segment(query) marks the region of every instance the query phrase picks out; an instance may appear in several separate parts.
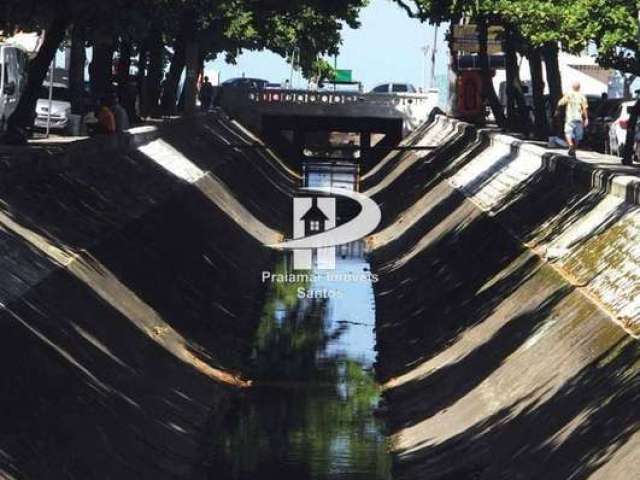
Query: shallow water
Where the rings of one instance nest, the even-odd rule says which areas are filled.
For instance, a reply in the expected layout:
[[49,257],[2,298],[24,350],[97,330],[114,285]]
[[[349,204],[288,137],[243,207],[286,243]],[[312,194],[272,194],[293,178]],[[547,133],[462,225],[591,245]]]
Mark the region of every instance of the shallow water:
[[[259,327],[253,343],[249,374],[257,384],[231,408],[221,432],[217,432],[214,450],[207,463],[208,478],[219,480],[260,480],[285,479],[308,480],[339,479],[386,480],[390,478],[390,459],[381,423],[373,414],[379,399],[379,390],[372,371],[375,355],[374,321],[375,317],[373,293],[368,264],[362,256],[362,245],[352,245],[339,251],[335,270],[302,272],[300,282],[271,282]],[[283,256],[274,273],[289,273],[290,258]],[[318,177],[308,179],[307,185],[325,185]],[[337,177],[342,185],[348,184],[343,174]]]

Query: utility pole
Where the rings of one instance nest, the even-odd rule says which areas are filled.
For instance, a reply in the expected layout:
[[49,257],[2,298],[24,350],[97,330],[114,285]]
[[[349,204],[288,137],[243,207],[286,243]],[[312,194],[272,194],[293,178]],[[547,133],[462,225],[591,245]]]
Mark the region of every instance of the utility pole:
[[337,72],[338,59],[337,54],[334,57],[334,71],[333,88],[335,93],[337,89],[336,81],[336,77],[335,76]]
[[48,106],[46,128],[46,133],[45,135],[48,139],[50,135],[51,126],[50,128],[51,123],[51,119],[53,104],[53,92],[54,72],[56,63],[55,60],[55,54],[50,67],[49,77],[48,100]]
[[423,54],[422,73],[423,80],[422,85],[424,91],[426,92],[428,88],[429,82],[428,77],[429,79],[429,66],[428,57],[430,50],[431,52],[431,48],[427,43],[425,46],[421,47],[420,51],[421,50]]
[[436,60],[437,48],[438,30],[439,26],[435,24],[434,31],[433,45],[431,50],[432,54],[431,60],[431,77],[429,86],[432,90],[435,86],[435,75],[436,77],[435,70]]
[[292,48],[291,59],[291,64],[290,75],[289,84],[290,88],[293,88],[293,81],[294,73],[296,58],[296,52],[298,52],[298,60],[299,58],[299,49],[298,47],[294,47]]

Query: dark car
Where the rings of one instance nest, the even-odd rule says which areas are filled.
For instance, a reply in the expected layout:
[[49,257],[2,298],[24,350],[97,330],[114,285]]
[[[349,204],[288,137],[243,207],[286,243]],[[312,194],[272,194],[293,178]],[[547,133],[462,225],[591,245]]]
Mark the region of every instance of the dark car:
[[584,146],[601,153],[609,153],[608,145],[610,124],[615,118],[616,112],[620,107],[623,99],[603,99],[599,97],[587,97],[589,106],[588,110],[589,124],[585,132]]
[[269,83],[267,80],[255,78],[242,77],[240,78],[234,78],[224,81],[221,85],[221,87],[234,87],[241,88],[254,89],[261,90],[266,88]]

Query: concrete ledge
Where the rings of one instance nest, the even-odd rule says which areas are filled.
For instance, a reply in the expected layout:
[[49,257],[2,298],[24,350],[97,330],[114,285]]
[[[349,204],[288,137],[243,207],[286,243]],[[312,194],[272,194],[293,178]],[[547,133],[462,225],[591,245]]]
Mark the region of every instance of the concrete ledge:
[[[637,240],[640,236],[640,176],[637,168],[621,166],[619,158],[588,152],[579,152],[577,159],[571,158],[556,150],[501,134],[489,134],[490,140],[489,147],[450,176],[449,183],[490,215],[499,217],[500,221],[536,252],[548,260],[575,285],[583,289],[586,294],[634,336],[640,333],[640,252]],[[525,210],[512,207],[526,197],[530,208],[545,209],[545,202],[557,202],[549,196],[551,191],[563,191],[573,195],[565,198],[565,204],[556,205],[558,211],[533,229],[523,228]],[[441,125],[460,123],[448,118]]]
[[[385,409],[395,458],[393,476],[397,480],[433,479],[622,480],[639,476],[640,415],[635,407],[639,397],[640,346],[630,335],[638,326],[640,209],[610,164],[601,167],[602,158],[572,160],[546,148],[483,130],[464,140],[459,135],[415,163],[376,196],[389,223],[373,236],[372,269],[381,277],[375,288],[379,362],[375,369],[384,387]],[[435,127],[445,133],[454,122],[444,118]]]
[[92,157],[108,154],[117,154],[135,149],[159,137],[162,129],[155,126],[144,126],[134,128],[122,134],[108,135],[101,135],[71,142],[62,145],[58,144],[46,145],[41,143],[23,147],[4,147],[0,153],[0,185],[26,180],[33,177],[63,171],[79,163],[86,162]]

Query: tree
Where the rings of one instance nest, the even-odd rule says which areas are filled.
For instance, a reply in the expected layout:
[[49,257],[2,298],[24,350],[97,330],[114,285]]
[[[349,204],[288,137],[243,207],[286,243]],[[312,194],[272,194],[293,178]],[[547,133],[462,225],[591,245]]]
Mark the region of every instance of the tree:
[[[254,2],[250,0],[226,0],[215,2],[187,2],[181,13],[181,28],[176,33],[171,64],[163,92],[163,109],[167,112],[174,112],[180,78],[187,67],[185,90],[185,108],[190,108],[194,101],[195,83],[199,66],[204,61],[224,53],[227,61],[233,62],[235,58],[243,49],[256,50],[268,49],[285,57],[294,46],[300,50],[300,65],[305,76],[312,76],[317,68],[317,57],[323,54],[337,54],[341,41],[342,21],[355,28],[359,26],[357,19],[359,10],[366,4],[365,0],[322,2],[318,0],[308,0],[296,2],[277,0],[270,2]],[[186,60],[189,47],[191,52],[189,66]]]
[[[524,131],[529,130],[528,109],[523,95],[518,72],[517,53],[533,58],[534,96],[534,109],[537,113],[536,131],[537,135],[544,135],[546,120],[546,111],[544,106],[542,76],[541,63],[544,58],[552,98],[558,101],[562,91],[558,63],[557,46],[562,19],[565,12],[563,6],[568,0],[551,1],[543,0],[450,0],[446,1],[428,0],[415,0],[410,4],[404,0],[395,0],[412,17],[438,24],[444,22],[458,23],[462,17],[478,24],[481,39],[484,39],[485,24],[502,25],[505,29],[505,49],[507,76],[507,114],[508,124]],[[505,125],[504,108],[497,99],[485,60],[481,50],[480,61],[485,81],[485,96],[499,125]]]
[[[98,33],[105,40],[105,50],[111,54],[94,50],[94,81],[97,85],[94,92],[106,89],[110,78],[113,45],[112,41],[109,47],[109,39],[113,39],[118,26],[124,17],[118,16],[119,11],[123,16],[134,10],[127,0],[117,0],[107,3],[97,3],[87,0],[5,0],[4,17],[0,18],[5,30],[11,31],[17,28],[36,30],[45,29],[44,40],[38,52],[29,65],[27,83],[14,112],[8,120],[8,130],[5,136],[7,142],[26,143],[25,129],[32,125],[38,93],[57,50],[65,38],[68,30],[72,24]],[[73,83],[78,86],[81,68],[74,72]],[[105,72],[95,72],[101,66]],[[103,60],[96,62],[96,57]]]
[[[640,74],[640,50],[638,16],[638,3],[633,0],[612,0],[604,4],[595,0],[578,0],[578,7],[568,18],[569,24],[574,30],[584,32],[597,47],[598,63],[603,66],[617,69],[627,74],[636,75]],[[637,121],[640,111],[640,99],[631,110],[626,136],[623,163],[628,165],[632,164]]]
[[[491,107],[495,120],[500,127],[506,126],[504,107],[501,103],[495,91],[492,78],[492,73],[489,67],[487,49],[488,25],[499,22],[495,10],[489,6],[494,3],[489,1],[487,6],[480,0],[413,0],[411,6],[404,0],[396,0],[397,4],[405,10],[410,17],[436,24],[449,22],[453,25],[457,24],[462,18],[470,18],[478,24],[479,49],[479,57],[480,69],[483,79],[483,93],[484,97]],[[455,65],[451,67],[455,70]]]
[[64,38],[68,27],[70,25],[72,12],[69,0],[24,2],[20,0],[10,2],[6,9],[16,16],[12,18],[5,18],[3,23],[21,22],[21,14],[28,12],[37,12],[38,15],[24,22],[33,26],[47,25],[47,27],[43,42],[36,56],[29,64],[27,81],[25,89],[15,110],[8,120],[7,127],[6,141],[13,143],[26,143],[24,129],[32,123],[38,94],[57,49]]
[[70,50],[71,48],[71,54],[69,78],[69,84],[71,100],[71,109],[74,114],[79,114],[83,113],[84,105],[84,93],[85,89],[84,80],[84,76],[86,61],[86,44],[84,26],[77,24],[72,27]]

